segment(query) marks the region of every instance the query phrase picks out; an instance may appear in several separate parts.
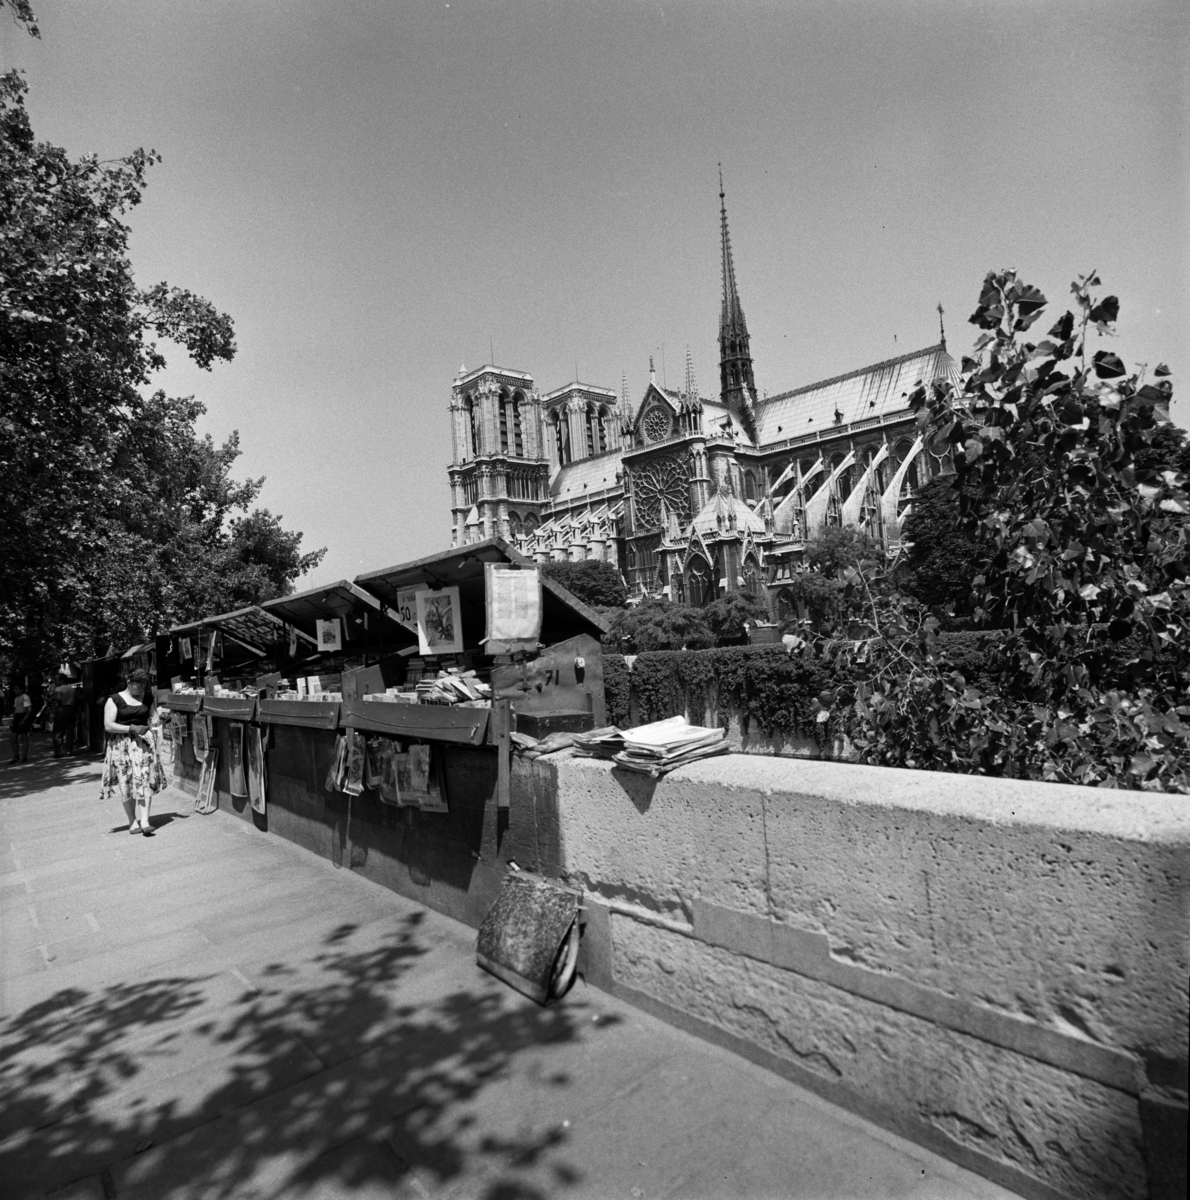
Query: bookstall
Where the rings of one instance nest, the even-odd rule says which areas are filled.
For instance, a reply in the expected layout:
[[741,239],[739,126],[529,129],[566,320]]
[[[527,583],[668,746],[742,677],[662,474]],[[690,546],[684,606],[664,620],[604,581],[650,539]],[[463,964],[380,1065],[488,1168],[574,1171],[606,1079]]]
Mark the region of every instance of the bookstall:
[[[250,777],[233,786],[236,763],[218,764],[208,782],[212,801],[378,882],[476,925],[491,906],[503,876],[501,862],[513,857],[525,868],[556,851],[557,825],[526,781],[530,774],[512,761],[511,740],[518,724],[589,729],[604,722],[599,637],[606,631],[600,616],[537,571],[533,563],[496,538],[266,603],[260,609],[285,627],[286,655],[263,655],[253,666],[261,668],[248,744],[260,735],[267,807],[246,801]],[[195,759],[182,753],[181,783],[196,791],[202,774]],[[207,678],[198,699],[207,715],[222,698],[211,695]],[[204,632],[229,628],[225,617],[198,622]],[[210,743],[221,759],[229,749],[215,736]],[[324,643],[325,622],[337,625]],[[294,648],[294,632],[306,640]]]
[[[260,693],[267,692],[268,682],[281,679],[277,667],[287,665],[295,632],[278,617],[255,605],[174,627],[157,640],[158,705],[172,745],[175,774],[179,782],[213,798],[221,784],[230,801],[248,803],[250,787],[244,761],[261,762],[263,751],[258,745],[257,706]],[[299,633],[299,640],[314,642],[307,634]],[[263,783],[258,788],[263,808]]]

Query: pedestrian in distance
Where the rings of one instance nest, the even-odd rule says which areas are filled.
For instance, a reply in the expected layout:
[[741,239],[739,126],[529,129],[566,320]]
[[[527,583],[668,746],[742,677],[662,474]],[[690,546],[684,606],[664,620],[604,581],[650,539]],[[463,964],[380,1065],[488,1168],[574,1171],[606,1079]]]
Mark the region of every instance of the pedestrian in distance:
[[152,796],[165,786],[164,772],[157,754],[152,728],[157,718],[155,698],[149,690],[149,675],[142,668],[130,672],[125,688],[106,699],[104,711],[105,755],[100,798],[105,801],[118,795],[128,821],[130,834],[155,835],[149,819]]
[[77,689],[65,674],[59,674],[57,685],[52,693],[55,704],[52,729],[54,757],[59,758],[73,753],[77,715]]
[[28,761],[29,749],[29,732],[32,726],[34,714],[32,701],[24,687],[18,683],[13,705],[13,713],[10,730],[12,749],[12,758],[9,765]]

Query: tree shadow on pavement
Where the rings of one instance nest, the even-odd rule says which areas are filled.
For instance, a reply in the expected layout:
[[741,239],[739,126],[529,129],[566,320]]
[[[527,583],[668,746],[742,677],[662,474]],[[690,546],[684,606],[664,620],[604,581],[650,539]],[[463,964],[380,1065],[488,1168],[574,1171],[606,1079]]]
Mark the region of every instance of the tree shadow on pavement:
[[[582,1002],[542,1010],[476,971],[475,985],[450,991],[439,976],[458,946],[437,947],[419,928],[425,913],[414,912],[382,933],[342,925],[309,950],[270,964],[251,981],[236,972],[169,976],[90,991],[68,988],[0,1023],[0,1173],[10,1198],[43,1194],[89,1178],[95,1196],[233,1198],[360,1193],[421,1197],[458,1186],[486,1200],[528,1200],[560,1194],[582,1176],[565,1158],[567,1130],[544,1117],[534,1125],[516,1105],[481,1100],[483,1088],[508,1085],[514,1056],[529,1047],[578,1041],[585,1016]],[[566,1089],[570,1077],[555,1070],[531,1078],[534,1110],[556,1113],[549,1089]]]
[[87,753],[55,759],[52,754],[52,741],[47,735],[37,734],[32,736],[29,762],[8,766],[9,749],[8,732],[5,728],[0,743],[4,763],[0,767],[0,800],[27,796],[77,783],[91,773],[96,776],[96,792],[98,793],[98,768],[100,757]]

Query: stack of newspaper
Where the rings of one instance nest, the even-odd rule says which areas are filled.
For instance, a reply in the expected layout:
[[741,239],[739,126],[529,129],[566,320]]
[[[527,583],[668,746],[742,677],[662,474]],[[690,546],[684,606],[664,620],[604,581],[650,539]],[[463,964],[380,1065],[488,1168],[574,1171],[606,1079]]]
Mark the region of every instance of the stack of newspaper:
[[680,716],[622,732],[623,750],[614,755],[614,761],[623,768],[648,774],[656,778],[680,765],[699,759],[729,752],[725,729],[693,726]]
[[592,757],[610,759],[624,749],[624,734],[616,726],[609,726],[583,733],[576,733],[572,735],[574,754],[581,757]]

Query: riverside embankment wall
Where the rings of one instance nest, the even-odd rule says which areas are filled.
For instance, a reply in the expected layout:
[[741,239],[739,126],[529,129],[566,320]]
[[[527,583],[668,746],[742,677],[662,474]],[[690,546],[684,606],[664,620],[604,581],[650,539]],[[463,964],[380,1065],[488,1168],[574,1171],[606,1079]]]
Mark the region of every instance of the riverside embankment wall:
[[1106,1197],[1184,1196],[1185,1157],[1190,806],[1186,798],[818,762],[731,756],[691,765],[657,782],[612,769],[609,763],[555,756],[535,764],[557,791],[562,874],[585,889],[588,921],[585,941],[590,981],[784,1074],[1029,1196]]
[[[513,759],[510,809],[496,808],[494,750],[447,750],[448,815],[389,809],[368,793],[352,801],[322,788],[334,743],[331,732],[275,729],[266,821],[229,796],[222,764],[216,785],[222,807],[438,910],[477,926],[493,901],[509,862],[575,883],[585,891],[584,968],[589,982],[752,1059],[1011,1188],[1036,1198],[1162,1198],[1185,1195],[1190,803],[1182,797],[739,755],[689,765],[657,782],[565,753],[531,761]],[[179,782],[192,791],[197,767],[183,755]]]

